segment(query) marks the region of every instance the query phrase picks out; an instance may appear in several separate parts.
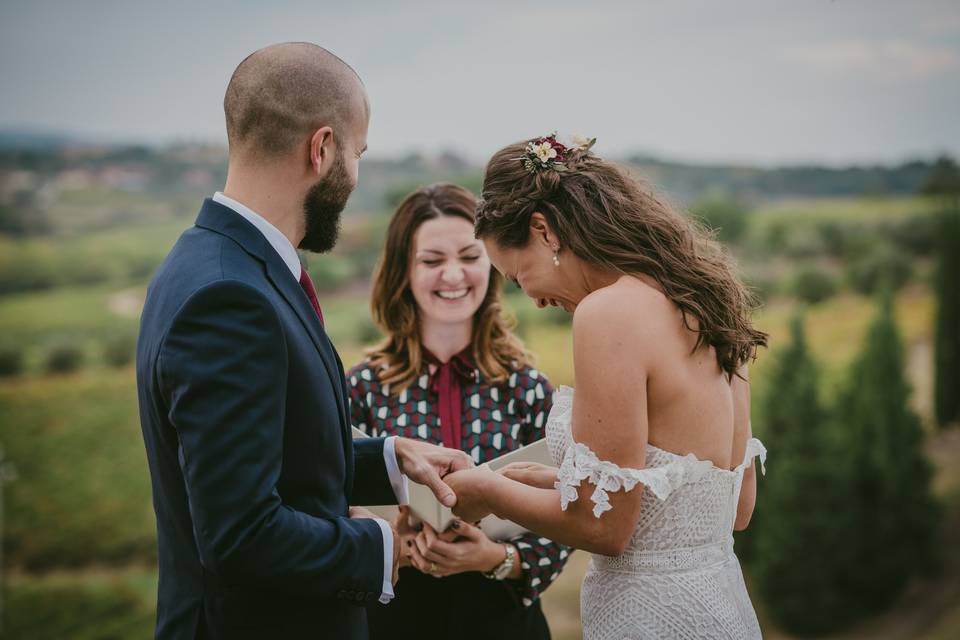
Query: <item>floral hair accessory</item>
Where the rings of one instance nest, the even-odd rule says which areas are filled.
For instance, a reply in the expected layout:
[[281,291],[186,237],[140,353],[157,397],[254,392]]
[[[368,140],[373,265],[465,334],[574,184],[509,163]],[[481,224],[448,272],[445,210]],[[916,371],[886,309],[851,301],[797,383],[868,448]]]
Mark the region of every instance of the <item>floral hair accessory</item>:
[[566,171],[570,169],[566,164],[574,152],[586,153],[595,143],[597,138],[588,138],[577,135],[571,136],[571,143],[567,145],[558,141],[556,132],[549,135],[530,142],[526,146],[524,154],[520,159],[528,172],[533,173],[540,169],[552,169],[558,171]]

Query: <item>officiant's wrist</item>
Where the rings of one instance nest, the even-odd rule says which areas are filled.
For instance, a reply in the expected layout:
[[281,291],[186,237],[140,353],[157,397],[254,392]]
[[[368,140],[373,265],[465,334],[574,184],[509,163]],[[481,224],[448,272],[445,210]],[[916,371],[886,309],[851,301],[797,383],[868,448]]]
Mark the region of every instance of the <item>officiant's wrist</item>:
[[520,579],[522,572],[520,566],[519,553],[515,546],[509,543],[494,543],[498,550],[494,556],[497,562],[483,572],[484,576],[491,579],[501,580],[510,579]]

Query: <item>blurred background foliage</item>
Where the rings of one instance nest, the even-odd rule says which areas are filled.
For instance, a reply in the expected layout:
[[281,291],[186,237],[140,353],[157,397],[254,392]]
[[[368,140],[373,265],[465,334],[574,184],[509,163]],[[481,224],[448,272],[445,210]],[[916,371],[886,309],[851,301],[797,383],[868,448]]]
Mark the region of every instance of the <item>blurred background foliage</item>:
[[[736,541],[767,637],[831,634],[835,637],[946,638],[960,635],[960,282],[960,172],[948,156],[893,166],[760,168],[674,163],[637,155],[622,162],[706,225],[726,244],[760,303],[754,322],[772,337],[751,370],[754,430],[770,447],[769,475],[761,479],[756,520]],[[155,593],[155,523],[136,403],[133,357],[140,307],[151,274],[182,231],[191,225],[201,200],[222,185],[226,167],[224,150],[205,146],[136,147],[0,146],[0,441],[11,478],[3,488],[3,634],[12,638],[141,638],[151,634]],[[332,255],[303,257],[321,295],[329,331],[349,367],[380,334],[369,318],[368,286],[392,208],[412,189],[431,182],[451,180],[478,192],[483,169],[451,154],[364,160],[360,184],[345,215],[342,240]],[[543,370],[557,384],[573,384],[569,315],[555,309],[539,311],[517,290],[508,286],[507,307]],[[545,595],[545,607],[557,638],[579,638],[578,589],[588,554],[576,553],[563,577]]]

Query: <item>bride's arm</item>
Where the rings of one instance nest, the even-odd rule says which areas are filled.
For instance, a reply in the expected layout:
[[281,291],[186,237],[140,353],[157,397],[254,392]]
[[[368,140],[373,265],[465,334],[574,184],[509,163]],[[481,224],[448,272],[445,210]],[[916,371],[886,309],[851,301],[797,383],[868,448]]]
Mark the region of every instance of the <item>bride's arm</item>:
[[[735,432],[738,446],[734,448],[737,452],[745,450],[748,442],[752,436],[750,421],[750,390],[747,365],[743,365],[739,372],[741,377],[734,376],[732,381],[734,405]],[[757,487],[756,467],[752,460],[750,465],[745,469],[735,519],[734,530],[738,531],[746,529],[750,521],[755,507]]]
[[[596,292],[581,302],[574,316],[573,329],[576,394],[573,413],[572,432],[574,440],[589,447],[600,461],[610,462],[622,468],[642,469],[645,464],[647,436],[647,413],[646,388],[648,364],[656,352],[657,324],[638,312],[645,305],[624,304],[614,286]],[[611,509],[595,517],[592,495],[596,487],[585,479],[579,484],[578,498],[562,510],[560,491],[529,486],[495,473],[474,470],[446,476],[458,496],[458,512],[466,519],[491,512],[558,542],[605,555],[619,555],[627,545],[639,519],[642,489],[608,491]]]

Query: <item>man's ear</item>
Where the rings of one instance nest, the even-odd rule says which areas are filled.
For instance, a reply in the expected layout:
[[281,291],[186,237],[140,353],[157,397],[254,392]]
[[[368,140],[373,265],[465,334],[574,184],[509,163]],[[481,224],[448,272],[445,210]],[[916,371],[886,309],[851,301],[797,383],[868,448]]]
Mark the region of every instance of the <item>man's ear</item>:
[[322,177],[330,168],[333,164],[335,156],[335,147],[333,129],[327,125],[316,130],[310,139],[309,152],[309,159],[310,171],[318,177]]
[[542,213],[536,211],[531,214],[530,225],[531,235],[536,239],[551,247],[555,244],[555,237],[545,217]]

